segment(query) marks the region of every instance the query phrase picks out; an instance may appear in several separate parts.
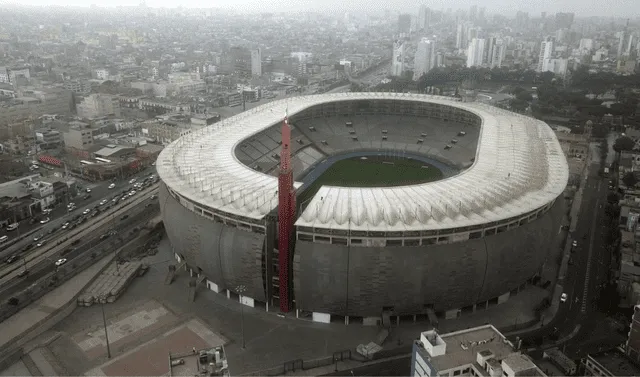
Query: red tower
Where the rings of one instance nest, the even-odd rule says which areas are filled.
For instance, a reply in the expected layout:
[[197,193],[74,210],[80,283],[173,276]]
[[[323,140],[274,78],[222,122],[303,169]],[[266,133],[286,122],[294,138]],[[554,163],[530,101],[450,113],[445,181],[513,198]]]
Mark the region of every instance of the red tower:
[[279,197],[278,212],[279,227],[278,230],[279,271],[279,291],[280,311],[285,312],[290,312],[289,286],[289,267],[291,242],[296,209],[292,170],[291,165],[291,153],[290,149],[291,131],[288,121],[288,115],[286,111],[281,131],[282,133],[282,147],[280,155],[280,169],[278,183],[278,193]]

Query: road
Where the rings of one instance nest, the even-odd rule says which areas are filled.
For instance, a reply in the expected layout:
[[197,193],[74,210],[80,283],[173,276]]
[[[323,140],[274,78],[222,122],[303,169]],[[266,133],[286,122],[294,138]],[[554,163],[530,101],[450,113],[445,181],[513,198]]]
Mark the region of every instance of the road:
[[[534,330],[521,337],[526,340],[530,341],[536,338],[543,338],[545,344],[553,343],[555,339],[562,338],[572,333],[577,325],[581,325],[580,330],[575,338],[567,342],[566,351],[568,355],[578,357],[583,356],[580,351],[586,350],[581,343],[596,326],[594,320],[602,317],[597,310],[597,304],[599,297],[599,287],[608,280],[608,269],[610,256],[604,246],[604,210],[607,193],[607,183],[598,174],[598,164],[591,164],[588,170],[588,177],[583,181],[584,187],[580,213],[575,230],[570,236],[570,241],[576,240],[578,246],[573,249],[571,259],[563,285],[564,291],[568,297],[567,302],[561,303],[557,315],[541,329]],[[550,348],[544,346],[540,348]]]
[[[155,205],[147,207],[148,200],[143,200],[128,210],[129,218],[123,221],[118,221],[115,225],[110,222],[102,223],[101,226],[93,231],[86,229],[82,232],[82,242],[76,245],[72,251],[64,255],[65,258],[69,264],[76,258],[95,248],[106,247],[120,237],[125,238],[132,229],[149,220],[160,212],[157,200],[152,203]],[[29,275],[23,278],[13,278],[3,283],[0,287],[0,297],[10,297],[18,292],[20,292],[55,270],[53,261],[61,257],[63,255],[55,254],[38,263],[27,266],[29,271]],[[111,230],[115,230],[116,234],[106,238],[100,236],[107,234]]]
[[[71,200],[76,204],[77,209],[70,213],[67,212],[65,203],[58,205],[49,216],[50,220],[47,224],[31,224],[26,220],[21,222],[18,230],[8,232],[3,228],[0,236],[6,234],[11,238],[18,237],[23,238],[13,244],[0,249],[0,260],[4,261],[8,256],[20,253],[25,246],[33,242],[33,235],[40,234],[46,234],[49,230],[59,228],[72,217],[81,213],[86,208],[92,208],[98,205],[101,200],[122,190],[129,187],[128,180],[116,181],[116,189],[107,189],[111,182],[101,182],[97,184],[91,184],[83,187],[83,189],[91,188],[91,198],[87,200],[80,199],[86,192]],[[136,179],[151,174],[156,174],[155,168],[144,170],[137,174]]]
[[[46,244],[41,247],[35,247],[23,255],[24,264],[27,264],[30,269],[34,266],[46,261],[50,260],[67,248],[71,247],[76,240],[82,240],[87,232],[97,232],[104,226],[113,225],[118,218],[128,213],[140,203],[147,202],[150,195],[157,193],[157,184],[147,187],[141,191],[134,197],[118,204],[110,209],[103,212],[94,218],[89,218],[85,224],[81,224],[78,229],[68,230],[64,231],[60,230],[51,237]],[[5,264],[0,271],[0,286],[5,284],[13,279],[18,278],[18,275],[23,268],[23,262],[15,262],[12,264]]]

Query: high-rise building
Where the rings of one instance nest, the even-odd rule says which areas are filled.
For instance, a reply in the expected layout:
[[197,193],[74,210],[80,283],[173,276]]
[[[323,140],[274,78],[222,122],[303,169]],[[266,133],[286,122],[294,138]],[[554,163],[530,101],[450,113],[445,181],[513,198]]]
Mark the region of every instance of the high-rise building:
[[581,53],[581,54],[585,54],[591,51],[594,47],[593,43],[593,39],[586,39],[584,38],[580,40],[579,49]]
[[473,22],[477,20],[478,14],[478,9],[477,5],[474,5],[470,7],[469,18],[469,20]]
[[258,49],[252,50],[251,53],[251,70],[252,76],[261,76],[262,74],[262,55],[261,50],[259,47]]
[[435,66],[436,62],[435,41],[423,38],[418,44],[415,56],[414,65],[414,75],[413,79],[417,80],[423,75],[431,70]]
[[430,8],[426,7],[425,5],[421,5],[419,9],[417,20],[417,30],[425,30],[429,28],[431,21],[431,12]]
[[493,37],[488,40],[487,47],[488,51],[486,55],[487,57],[487,63],[490,68],[500,68],[504,59],[506,55],[506,44],[504,40],[497,38]]
[[483,39],[473,38],[469,44],[467,52],[467,67],[482,66],[483,62],[484,53],[485,45],[486,41]]
[[545,373],[527,356],[518,351],[516,346],[508,340],[491,324],[440,335],[434,330],[421,332],[419,340],[414,341],[412,353],[411,368],[411,376],[427,376],[431,377],[440,376],[498,376],[502,377],[529,376],[539,376],[546,377]]
[[393,54],[391,70],[391,76],[401,76],[404,71],[405,49],[404,42],[400,41],[396,41],[393,46]]
[[465,24],[461,23],[460,22],[457,26],[456,41],[456,48],[458,49],[462,49],[467,48],[468,44],[467,39],[467,29]]
[[398,33],[402,34],[403,33],[410,33],[411,30],[412,18],[410,14],[400,14],[398,18]]
[[563,28],[570,29],[573,23],[574,19],[574,13],[566,13],[558,12],[560,13],[556,13],[555,22],[556,20],[556,28],[560,29]]
[[545,61],[551,58],[553,54],[554,48],[554,43],[553,38],[548,37],[541,42],[541,48],[540,48],[538,64],[537,68],[537,72],[545,72]]

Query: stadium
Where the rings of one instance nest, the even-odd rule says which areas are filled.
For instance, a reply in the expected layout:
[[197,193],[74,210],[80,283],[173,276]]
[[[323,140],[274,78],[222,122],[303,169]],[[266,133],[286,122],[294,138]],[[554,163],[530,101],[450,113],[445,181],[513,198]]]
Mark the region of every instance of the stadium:
[[[553,237],[558,231],[564,210],[562,195],[568,180],[567,162],[552,130],[544,122],[476,102],[464,102],[448,97],[393,93],[344,93],[297,97],[268,103],[179,138],[164,149],[156,163],[161,182],[160,198],[163,220],[177,259],[208,289],[241,299],[244,304],[272,310],[295,310],[297,314],[321,322],[338,321],[372,323],[408,316],[452,318],[504,302],[538,275],[548,256]],[[278,177],[289,163],[283,159],[291,153],[292,184],[291,233],[285,233],[283,194]],[[284,153],[282,133],[292,133],[284,142],[289,152]],[[289,126],[282,126],[286,111]]]

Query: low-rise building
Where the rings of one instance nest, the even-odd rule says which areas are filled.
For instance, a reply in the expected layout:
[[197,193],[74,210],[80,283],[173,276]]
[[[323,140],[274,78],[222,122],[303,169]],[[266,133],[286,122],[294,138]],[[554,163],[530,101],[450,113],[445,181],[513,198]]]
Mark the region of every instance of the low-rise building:
[[43,130],[39,130],[35,132],[36,140],[41,146],[41,148],[46,149],[56,147],[62,144],[63,139],[61,133],[56,130],[45,129]]
[[547,376],[527,356],[519,352],[513,344],[509,341],[493,325],[486,325],[446,334],[439,334],[434,330],[422,332],[419,339],[413,344],[411,376],[502,376],[506,377],[525,376]]
[[84,98],[76,107],[78,116],[84,118],[91,119],[109,116],[119,117],[120,115],[119,101],[117,97],[101,93],[97,94],[92,94]]
[[38,174],[36,174],[0,184],[0,224],[7,224],[24,220],[41,213],[43,209],[51,207],[64,201],[69,192],[69,184],[57,178],[51,179],[44,179]]
[[65,146],[68,150],[70,148],[80,150],[86,150],[94,144],[93,136],[93,132],[88,124],[84,124],[84,126],[72,126],[63,134]]
[[60,89],[45,89],[47,90],[27,91],[23,91],[20,97],[10,99],[6,101],[0,101],[0,125],[7,124],[14,121],[27,118],[30,116],[37,117],[47,114],[71,115],[72,111],[72,92]]
[[640,367],[629,358],[627,356],[621,347],[617,347],[617,348],[589,355],[585,358],[581,360],[581,367],[582,371],[581,375],[588,376],[640,376]]

